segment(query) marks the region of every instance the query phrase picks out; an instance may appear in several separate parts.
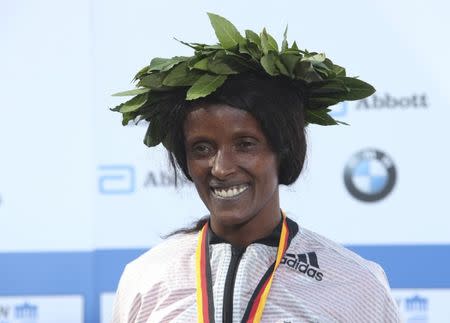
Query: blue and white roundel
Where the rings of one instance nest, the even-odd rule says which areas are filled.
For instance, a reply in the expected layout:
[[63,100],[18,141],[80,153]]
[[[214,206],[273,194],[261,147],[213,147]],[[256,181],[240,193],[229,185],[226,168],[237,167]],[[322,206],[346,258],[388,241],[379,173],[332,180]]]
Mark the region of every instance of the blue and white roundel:
[[392,190],[395,183],[396,175],[395,167],[391,159],[384,153],[378,150],[372,149],[366,149],[352,156],[352,157],[347,164],[344,173],[344,181],[347,188],[353,197],[363,201],[370,202],[377,201],[387,196]]

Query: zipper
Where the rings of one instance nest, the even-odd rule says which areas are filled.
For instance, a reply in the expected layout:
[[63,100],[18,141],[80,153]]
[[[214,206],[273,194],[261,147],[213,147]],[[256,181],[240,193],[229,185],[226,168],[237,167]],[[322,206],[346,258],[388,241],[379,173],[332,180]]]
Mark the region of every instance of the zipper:
[[235,280],[238,267],[243,254],[246,248],[244,247],[239,247],[231,246],[232,255],[226,277],[224,289],[223,302],[223,323],[232,323],[233,319],[233,299]]

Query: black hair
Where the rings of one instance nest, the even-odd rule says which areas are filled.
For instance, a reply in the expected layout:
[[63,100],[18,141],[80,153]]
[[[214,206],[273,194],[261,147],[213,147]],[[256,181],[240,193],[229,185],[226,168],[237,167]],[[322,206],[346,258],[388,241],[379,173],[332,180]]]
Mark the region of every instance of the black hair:
[[[215,92],[206,98],[193,101],[179,100],[171,110],[167,125],[165,143],[169,153],[169,159],[176,177],[178,168],[188,180],[192,181],[188,171],[185,147],[185,142],[183,126],[188,113],[197,106],[207,104],[225,104],[248,112],[258,120],[270,146],[278,158],[279,164],[278,179],[280,184],[289,185],[295,182],[301,173],[306,157],[305,109],[306,101],[305,87],[303,81],[295,81],[282,77],[271,77],[249,74],[241,74],[227,78],[226,82]],[[190,228],[181,229],[171,233],[167,236],[179,233],[198,232],[209,217],[203,217]]]

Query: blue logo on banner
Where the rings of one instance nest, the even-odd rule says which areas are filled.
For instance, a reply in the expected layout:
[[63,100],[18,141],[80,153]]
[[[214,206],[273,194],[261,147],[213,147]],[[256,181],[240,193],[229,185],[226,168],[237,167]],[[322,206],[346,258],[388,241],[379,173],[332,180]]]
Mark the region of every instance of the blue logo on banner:
[[16,319],[21,320],[28,323],[35,322],[38,316],[38,307],[29,303],[25,302],[25,303],[18,305],[16,305],[14,309],[15,317]]
[[396,179],[396,169],[392,160],[384,152],[373,149],[366,149],[353,155],[347,164],[344,171],[344,182],[346,187],[352,196],[362,201],[371,202],[380,200],[387,196],[393,189]]
[[98,189],[101,194],[132,194],[135,190],[135,170],[133,166],[129,165],[103,165],[98,167],[99,172],[100,172],[98,180]]
[[407,317],[407,323],[428,323],[428,318],[427,314],[428,310],[428,299],[424,297],[418,296],[420,295],[416,295],[405,299],[405,309]]

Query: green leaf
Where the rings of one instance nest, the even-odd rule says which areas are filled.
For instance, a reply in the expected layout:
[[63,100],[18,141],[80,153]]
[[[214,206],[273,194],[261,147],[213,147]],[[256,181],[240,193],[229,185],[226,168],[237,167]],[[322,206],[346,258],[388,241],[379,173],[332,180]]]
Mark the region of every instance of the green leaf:
[[342,81],[344,85],[348,88],[349,92],[346,96],[344,100],[357,100],[362,99],[371,95],[375,92],[375,88],[371,85],[367,83],[356,78],[350,77],[338,77],[337,80]]
[[203,97],[207,96],[213,92],[224,83],[227,78],[227,75],[218,75],[204,74],[191,86],[187,92],[186,100],[192,100]]
[[337,72],[341,76],[345,76],[345,69],[344,69],[339,66],[333,64],[332,61],[327,58],[322,62],[320,63],[313,63],[315,69],[326,79],[332,79],[336,78],[337,74]]
[[289,72],[285,66],[277,56],[275,60],[275,65],[281,74],[286,76],[289,77],[291,76]]
[[341,125],[345,125],[349,126],[349,124],[345,122],[338,120],[334,119],[336,123]]
[[214,45],[205,45],[203,48],[203,50],[222,50],[223,48],[220,44],[216,44]]
[[134,96],[140,94],[145,93],[149,91],[149,89],[145,88],[136,88],[131,90],[120,92],[112,94],[112,96]]
[[134,120],[137,115],[135,112],[131,112],[129,113],[123,113],[122,116],[122,125],[125,126],[132,120]]
[[209,50],[219,50],[224,48],[219,44],[210,45],[201,43],[189,43],[190,45],[194,47],[198,50],[202,51]]
[[146,132],[144,139],[144,144],[149,147],[153,147],[157,145],[161,142],[162,138],[161,131],[161,126],[159,118],[156,116],[151,119],[151,120]]
[[310,109],[319,109],[334,105],[340,102],[350,100],[356,100],[364,98],[374,93],[375,89],[370,85],[355,78],[339,77],[338,78],[327,80],[320,82],[314,82],[309,84],[309,93],[310,91],[309,106]]
[[287,54],[286,55],[285,53],[280,55],[280,59],[286,68],[291,78],[295,78],[295,69],[296,65],[299,61],[301,57],[297,55]]
[[192,70],[194,65],[198,62],[205,58],[207,56],[203,55],[198,54],[200,55],[195,55],[191,57],[190,58],[190,59],[186,61],[187,63],[188,68]]
[[289,48],[282,52],[283,54],[294,55],[301,57],[299,58],[303,58],[303,57],[302,53],[298,50],[292,49],[293,48]]
[[296,79],[301,79],[307,82],[311,82],[320,81],[322,80],[322,78],[315,70],[311,62],[307,61],[300,61],[296,64],[295,71],[295,75]]
[[235,68],[233,67],[233,63],[231,60],[227,62],[227,60],[225,59],[214,59],[216,60],[211,60],[208,65],[208,68],[212,73],[221,75],[225,75],[238,74],[239,72],[239,68]]
[[273,51],[278,53],[278,46],[275,40],[272,36],[268,34],[265,28],[264,28],[260,36],[261,40],[261,45],[263,53],[267,56],[268,52]]
[[164,73],[153,73],[148,75],[144,77],[139,81],[138,86],[142,86],[151,89],[159,89],[163,87],[163,81],[165,77],[166,77],[168,73],[166,72],[162,72]]
[[174,37],[174,39],[182,44],[191,48],[195,50],[200,50],[204,47],[202,46],[196,45],[186,42],[180,40]]
[[288,49],[287,34],[288,29],[288,25],[287,24],[285,30],[283,34],[283,38],[281,50],[283,52],[287,50]]
[[247,48],[248,52],[253,59],[255,61],[259,62],[260,58],[261,60],[262,53],[260,49],[257,44],[251,42],[247,42]]
[[269,47],[270,48],[274,51],[278,53],[278,45],[275,39],[269,34],[267,34]]
[[230,49],[236,47],[240,43],[244,43],[244,38],[240,34],[236,28],[231,22],[224,18],[218,15],[211,13],[207,13],[209,17],[211,24],[220,43],[224,49]]
[[260,35],[261,41],[261,48],[265,56],[266,55],[268,54],[270,50],[269,43],[266,30],[265,31],[265,27]]
[[245,30],[246,39],[250,42],[257,45],[259,47],[257,48],[261,48],[261,40],[259,36],[254,32],[250,30]]
[[306,109],[306,120],[308,123],[312,123],[321,125],[325,126],[330,125],[334,125],[339,124],[327,113],[331,110],[329,109],[313,110]]
[[304,57],[302,60],[303,61],[309,61],[313,63],[320,63],[324,62],[326,58],[325,55],[326,54],[321,53],[319,54],[314,54],[310,56],[309,55]]
[[195,69],[211,72],[215,74],[227,75],[232,74],[237,74],[245,70],[244,66],[239,64],[237,60],[230,55],[225,54],[225,51],[219,51],[212,57],[208,57],[201,60],[196,63],[193,67]]
[[313,82],[308,85],[309,91],[309,103],[310,109],[319,109],[330,106],[334,105],[347,99],[349,95],[349,88],[341,81],[337,79],[331,79],[318,82]]
[[117,107],[119,112],[124,113],[131,112],[136,110],[143,106],[147,99],[147,93],[143,93],[136,96],[124,103]]
[[144,75],[149,72],[149,66],[146,66],[144,67],[140,70],[139,71],[135,76],[133,79],[133,81],[135,81],[139,79]]
[[324,79],[332,78],[333,76],[333,72],[326,67],[323,63],[315,64],[313,63],[314,70]]
[[310,97],[308,106],[309,110],[313,110],[322,109],[327,107],[332,106],[345,100],[340,97],[335,98],[331,97]]
[[343,98],[347,96],[349,92],[349,90],[342,81],[334,79],[330,80],[326,80],[317,82],[310,83],[309,87],[310,91],[310,97],[317,97],[319,98],[324,97]]
[[208,70],[215,74],[228,75],[232,74],[236,74],[247,71],[253,67],[248,64],[241,56],[227,51],[222,50],[217,52],[213,57],[208,60]]
[[167,71],[171,69],[173,67],[181,62],[185,61],[190,58],[189,57],[179,56],[175,56],[177,57],[167,58],[153,58],[150,64],[148,71]]
[[243,44],[239,44],[239,53],[244,54],[246,54],[251,55],[251,54],[248,49],[248,45],[249,43],[247,40],[247,42]]
[[333,65],[332,69],[336,76],[341,76],[345,77],[346,76],[346,72],[345,68],[342,67],[338,65],[333,64]]
[[188,68],[187,62],[182,62],[174,67],[163,80],[163,85],[168,86],[189,86],[195,83],[202,74],[200,71],[192,70]]
[[194,69],[196,69],[204,71],[208,71],[208,63],[209,59],[210,58],[206,57],[197,62],[191,67]]
[[277,58],[273,52],[271,52],[261,58],[260,62],[266,72],[270,75],[275,76],[279,74],[276,66],[276,62]]

